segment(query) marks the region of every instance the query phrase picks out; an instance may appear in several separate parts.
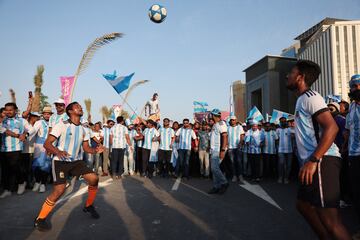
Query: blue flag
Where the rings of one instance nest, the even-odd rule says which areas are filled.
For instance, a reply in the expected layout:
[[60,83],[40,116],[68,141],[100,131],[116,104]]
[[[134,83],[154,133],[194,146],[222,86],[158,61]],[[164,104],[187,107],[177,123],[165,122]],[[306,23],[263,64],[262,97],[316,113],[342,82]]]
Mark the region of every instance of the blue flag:
[[193,101],[194,109],[194,113],[199,113],[206,112],[207,110],[206,106],[208,106],[208,103],[204,102],[197,101]]
[[129,88],[130,83],[131,79],[135,73],[133,73],[127,76],[122,76],[117,78],[113,80],[109,79],[109,75],[111,79],[114,76],[112,75],[107,74],[107,76],[106,76],[103,74],[104,77],[116,91],[119,94]]
[[117,77],[116,70],[113,70],[115,71],[111,74],[102,74],[105,79],[108,80],[115,80]]
[[247,120],[251,119],[255,120],[259,122],[263,120],[264,120],[264,118],[261,113],[255,105],[250,111],[248,115],[248,116]]

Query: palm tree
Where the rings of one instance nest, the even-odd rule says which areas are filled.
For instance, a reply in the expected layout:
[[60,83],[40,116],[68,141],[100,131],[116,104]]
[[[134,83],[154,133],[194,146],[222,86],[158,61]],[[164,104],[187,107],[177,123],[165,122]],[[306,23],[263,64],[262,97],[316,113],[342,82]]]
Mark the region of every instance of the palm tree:
[[35,94],[33,102],[31,111],[40,112],[41,108],[41,103],[42,97],[41,88],[43,84],[43,79],[44,67],[43,65],[39,65],[38,67],[37,65],[37,71],[35,76],[34,76]]
[[86,109],[88,116],[88,122],[91,122],[91,99],[89,98],[90,99],[86,99],[84,100]]

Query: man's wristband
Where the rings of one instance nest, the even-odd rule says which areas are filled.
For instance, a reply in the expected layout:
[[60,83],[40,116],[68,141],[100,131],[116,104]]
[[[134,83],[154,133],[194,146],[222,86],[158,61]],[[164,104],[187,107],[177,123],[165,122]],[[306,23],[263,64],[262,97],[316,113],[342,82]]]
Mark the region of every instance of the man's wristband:
[[312,155],[309,159],[309,161],[315,163],[319,163],[320,161],[321,160]]

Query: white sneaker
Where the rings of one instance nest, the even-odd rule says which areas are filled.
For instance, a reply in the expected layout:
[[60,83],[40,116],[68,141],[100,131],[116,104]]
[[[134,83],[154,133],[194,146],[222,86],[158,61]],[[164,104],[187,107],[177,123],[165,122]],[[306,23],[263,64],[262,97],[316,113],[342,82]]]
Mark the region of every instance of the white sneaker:
[[18,195],[22,195],[25,191],[26,182],[22,183],[24,184],[18,184],[18,188],[17,193]]
[[132,176],[135,175],[134,171],[130,171],[130,175]]
[[13,194],[9,191],[7,190],[3,190],[5,191],[0,195],[0,198],[5,198],[12,195]]
[[242,182],[244,182],[244,179],[242,175],[239,176],[239,181]]
[[234,176],[233,175],[232,182],[237,182],[237,178],[238,177]]
[[46,190],[46,188],[44,184],[41,184],[39,190],[40,193],[44,193]]
[[39,191],[40,183],[35,182],[34,186],[33,187],[32,191],[35,192]]

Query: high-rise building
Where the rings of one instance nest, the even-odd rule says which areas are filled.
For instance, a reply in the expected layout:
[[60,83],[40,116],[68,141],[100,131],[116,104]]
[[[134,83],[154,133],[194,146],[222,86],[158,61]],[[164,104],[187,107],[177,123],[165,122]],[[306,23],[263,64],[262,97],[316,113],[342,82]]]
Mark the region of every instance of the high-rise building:
[[325,97],[329,94],[340,95],[343,99],[348,100],[348,96],[349,88],[348,84],[349,80],[353,74],[360,73],[360,21],[354,21],[330,18],[326,18],[295,38],[295,40],[300,40],[300,48],[298,54],[298,58],[314,61],[320,65],[322,72],[318,79],[311,88],[316,91],[317,91]]
[[247,112],[246,103],[246,84],[239,80],[232,83],[232,98],[233,110],[238,120],[243,121],[241,122],[245,121]]
[[287,75],[298,59],[280,56],[273,56],[267,55],[244,70],[246,77],[246,95],[247,113],[255,105],[262,113],[265,117],[266,113],[271,114],[273,109],[283,111],[289,113],[293,113],[294,111],[296,99],[295,95],[286,88]]

